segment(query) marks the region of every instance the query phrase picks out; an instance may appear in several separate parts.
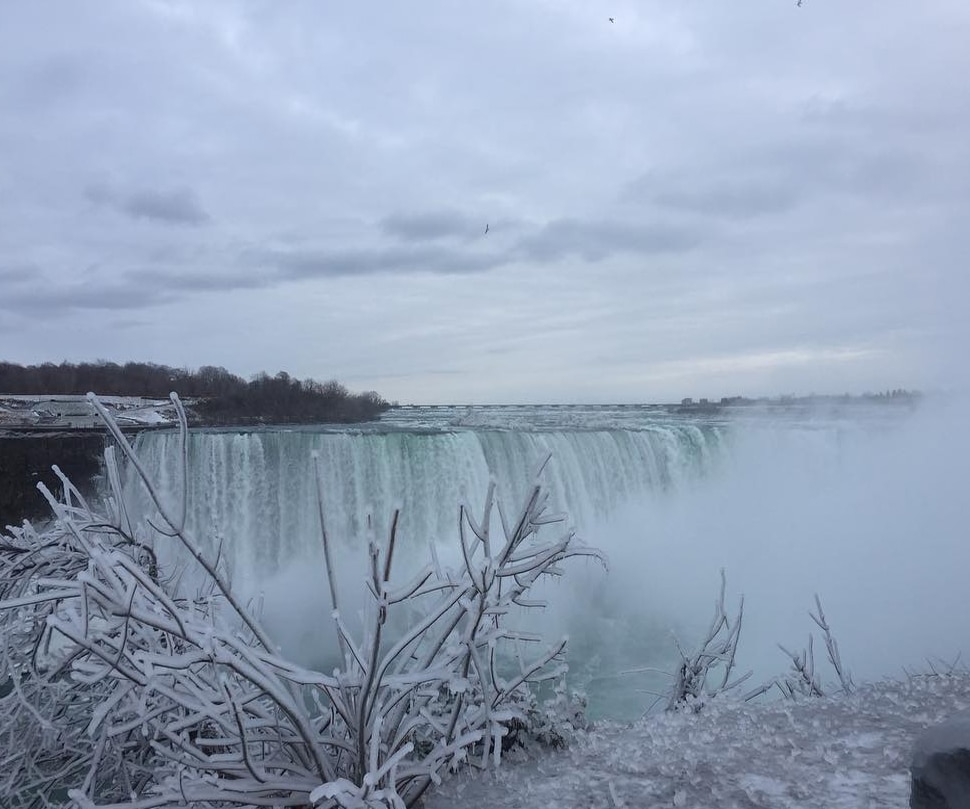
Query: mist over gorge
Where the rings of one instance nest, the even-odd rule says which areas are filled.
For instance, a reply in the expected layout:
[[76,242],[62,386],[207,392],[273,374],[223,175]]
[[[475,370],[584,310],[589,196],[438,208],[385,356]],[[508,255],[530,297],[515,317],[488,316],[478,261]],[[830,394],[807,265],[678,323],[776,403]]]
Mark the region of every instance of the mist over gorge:
[[[654,408],[418,408],[391,411],[383,423],[359,428],[192,431],[189,444],[189,524],[224,556],[235,584],[253,597],[265,597],[265,616],[290,654],[317,665],[332,653],[325,620],[328,609],[311,454],[320,453],[328,533],[340,546],[342,575],[349,591],[364,578],[367,536],[384,542],[393,510],[401,508],[397,572],[403,579],[428,561],[428,542],[451,564],[456,564],[458,503],[479,509],[491,478],[510,512],[517,508],[537,463],[552,453],[543,475],[555,507],[567,511],[581,538],[609,554],[610,572],[586,565],[567,570],[563,581],[546,586],[552,609],[533,621],[547,637],[569,634],[574,681],[590,691],[594,710],[619,717],[645,706],[635,695],[645,678],[617,675],[639,665],[671,665],[671,630],[688,646],[705,627],[721,567],[727,570],[729,600],[742,592],[747,600],[739,665],[769,679],[787,667],[775,644],[803,645],[812,626],[806,613],[819,592],[852,672],[867,679],[896,675],[935,656],[953,658],[969,640],[953,600],[959,599],[961,566],[951,561],[970,559],[962,538],[965,519],[958,466],[969,444],[956,402],[930,401],[914,413],[906,407],[855,405],[836,413],[802,408],[757,411],[742,407],[714,416]],[[171,432],[141,435],[137,445],[150,470],[177,496],[177,454]]]

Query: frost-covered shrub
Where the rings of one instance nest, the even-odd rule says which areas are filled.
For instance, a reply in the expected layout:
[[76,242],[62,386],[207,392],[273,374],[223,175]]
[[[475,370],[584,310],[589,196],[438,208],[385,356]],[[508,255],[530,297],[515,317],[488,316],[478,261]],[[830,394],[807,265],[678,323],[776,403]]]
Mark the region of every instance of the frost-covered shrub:
[[[77,656],[66,638],[54,628],[63,612],[54,581],[75,581],[86,587],[90,540],[102,531],[81,495],[55,467],[64,487],[61,502],[43,489],[59,518],[55,526],[39,533],[27,522],[0,539],[0,635],[0,777],[0,792],[12,807],[45,805],[46,798],[68,798],[62,785],[75,783],[95,792],[110,792],[116,785],[132,790],[130,778],[143,781],[146,763],[153,755],[145,737],[123,733],[110,736],[90,723],[109,703],[116,686],[111,678],[87,676],[81,669],[71,670]],[[111,530],[101,538],[129,560],[154,571],[154,556],[122,531]],[[95,615],[88,615],[89,624],[98,620]]]
[[[722,569],[720,591],[708,630],[694,650],[688,651],[677,641],[680,662],[675,672],[659,672],[671,677],[672,683],[666,693],[658,695],[658,702],[665,698],[667,711],[689,710],[699,712],[708,699],[735,689],[750,678],[751,672],[733,678],[743,618],[744,598],[740,598],[737,615],[731,620],[725,610],[725,575]],[[787,674],[770,680],[744,694],[741,700],[750,701],[776,688],[788,699],[824,696],[823,685],[815,669],[814,638],[810,633],[807,646],[800,651],[793,651],[779,644],[791,664]],[[828,659],[839,681],[839,691],[849,695],[855,688],[850,672],[842,662],[840,651],[822,607],[820,597],[815,595],[816,612],[809,612],[809,616],[822,632]],[[657,671],[651,668],[635,671]]]
[[[823,686],[815,668],[814,653],[814,637],[810,632],[807,646],[800,651],[793,651],[779,644],[779,648],[790,660],[790,669],[787,675],[777,678],[773,683],[787,699],[793,699],[799,696],[810,697],[824,697]],[[846,694],[852,693],[855,687],[851,674],[842,662],[840,650],[825,616],[819,596],[815,594],[815,600],[817,613],[809,613],[812,620],[822,631],[828,659],[839,681],[839,690]],[[764,690],[770,687],[770,683]]]
[[736,655],[743,619],[744,598],[739,599],[738,613],[733,619],[729,618],[725,609],[726,577],[721,569],[721,584],[712,619],[708,629],[702,640],[693,651],[686,651],[678,640],[677,645],[680,661],[676,672],[672,675],[673,681],[666,698],[668,711],[687,709],[699,712],[706,700],[722,693],[734,690],[751,676],[751,671],[735,678]]
[[[321,524],[341,665],[330,674],[301,667],[284,658],[250,609],[234,592],[218,558],[209,558],[185,526],[185,485],[180,503],[167,504],[116,424],[92,397],[129,466],[140,478],[155,507],[148,530],[127,515],[114,450],[105,453],[112,493],[102,514],[88,506],[66,480],[64,498],[51,499],[57,521],[44,532],[18,528],[0,547],[0,693],[0,723],[8,751],[0,761],[0,785],[14,809],[64,802],[77,809],[107,804],[133,809],[189,804],[197,809],[224,807],[409,807],[448,769],[499,762],[511,735],[524,732],[553,744],[564,743],[582,711],[560,692],[541,708],[533,684],[561,676],[565,641],[529,657],[524,650],[541,639],[507,627],[509,612],[544,606],[527,596],[538,578],[559,575],[565,558],[600,554],[578,544],[561,515],[549,514],[546,492],[536,483],[515,515],[504,511],[490,486],[480,518],[461,505],[458,522],[462,565],[446,570],[435,557],[412,581],[396,586],[392,574],[397,518],[383,547],[371,542],[364,629],[356,636],[344,623],[325,523]],[[202,589],[156,561],[157,542],[174,542],[203,575]],[[403,633],[389,635],[388,614],[406,604],[411,617]],[[177,397],[172,398],[181,419],[181,458],[185,466],[185,417]],[[557,709],[574,715],[557,725]]]
[[526,713],[526,721],[516,728],[515,742],[526,748],[533,739],[546,747],[559,748],[567,747],[577,732],[588,730],[589,726],[586,716],[587,698],[583,692],[569,689],[564,676],[556,682],[553,695],[542,701],[534,692],[530,692],[530,701]]

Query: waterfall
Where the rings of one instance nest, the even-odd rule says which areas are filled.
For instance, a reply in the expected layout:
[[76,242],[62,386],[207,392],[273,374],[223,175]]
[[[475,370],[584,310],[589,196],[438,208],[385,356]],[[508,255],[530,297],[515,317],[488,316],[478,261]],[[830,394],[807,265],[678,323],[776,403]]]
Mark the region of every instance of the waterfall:
[[[551,460],[542,474],[554,508],[566,511],[580,530],[640,493],[678,486],[714,463],[724,439],[719,428],[688,423],[639,429],[547,431],[477,430],[360,432],[354,431],[271,430],[247,432],[192,431],[188,441],[188,527],[212,550],[220,545],[232,575],[245,582],[263,577],[300,558],[317,565],[320,551],[319,521],[310,454],[319,453],[324,480],[325,510],[328,534],[339,543],[360,545],[370,515],[376,527],[386,526],[395,507],[401,509],[399,535],[406,547],[423,549],[430,540],[444,545],[455,542],[459,502],[480,510],[490,479],[495,479],[503,502],[514,509],[530,488],[536,466],[551,452]],[[136,446],[148,470],[169,497],[180,497],[176,433],[143,433]],[[138,485],[133,481],[128,485],[137,500]]]
[[[536,630],[551,640],[568,633],[572,684],[588,688],[592,714],[626,718],[639,715],[653,700],[644,691],[665,688],[663,676],[620,674],[635,668],[675,666],[670,630],[691,647],[706,627],[721,568],[727,569],[729,607],[746,594],[739,666],[755,668],[755,680],[778,675],[787,665],[776,644],[802,645],[813,626],[806,614],[819,592],[848,666],[861,679],[895,673],[896,667],[966,650],[966,506],[963,471],[970,441],[962,409],[954,407],[909,416],[899,411],[862,411],[857,415],[745,411],[720,420],[651,411],[552,408],[403,413],[372,427],[190,432],[188,444],[188,527],[212,556],[219,549],[236,588],[246,596],[265,596],[264,623],[286,652],[304,664],[331,667],[329,599],[323,565],[311,452],[321,457],[328,534],[335,540],[342,613],[352,619],[362,601],[369,514],[376,539],[384,539],[394,508],[402,508],[394,578],[427,561],[427,543],[436,543],[445,564],[458,564],[457,515],[460,501],[478,510],[493,477],[508,508],[517,509],[539,461],[553,454],[542,475],[553,508],[567,511],[580,536],[609,554],[610,573],[577,562],[538,594],[551,602]],[[178,498],[180,486],[178,436],[170,431],[140,434],[135,448],[165,496]],[[134,512],[150,518],[151,508],[129,472],[128,495]],[[455,417],[476,423],[449,426]]]

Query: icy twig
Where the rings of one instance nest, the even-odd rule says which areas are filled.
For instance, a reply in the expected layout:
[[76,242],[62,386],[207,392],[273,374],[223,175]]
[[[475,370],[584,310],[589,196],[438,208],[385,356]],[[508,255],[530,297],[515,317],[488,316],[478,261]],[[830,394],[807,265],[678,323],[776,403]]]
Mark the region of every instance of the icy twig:
[[852,693],[854,686],[850,672],[844,667],[838,646],[825,617],[819,596],[815,594],[815,599],[817,614],[809,613],[810,616],[823,632],[828,658],[839,679],[843,693]]

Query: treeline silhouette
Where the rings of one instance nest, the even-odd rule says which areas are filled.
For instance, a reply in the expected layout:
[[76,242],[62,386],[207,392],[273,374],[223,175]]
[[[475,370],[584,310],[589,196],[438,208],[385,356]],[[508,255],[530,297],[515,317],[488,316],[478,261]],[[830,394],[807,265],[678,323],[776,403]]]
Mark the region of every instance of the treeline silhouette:
[[123,364],[98,360],[94,363],[47,363],[29,366],[0,361],[0,393],[31,395],[83,394],[92,391],[102,395],[131,396],[164,398],[173,390],[192,402],[189,409],[195,423],[216,424],[355,422],[376,419],[390,405],[374,391],[352,394],[338,381],[319,382],[312,379],[299,380],[282,371],[273,376],[263,372],[247,381],[221,367],[204,366],[195,371],[150,363],[131,362]]

